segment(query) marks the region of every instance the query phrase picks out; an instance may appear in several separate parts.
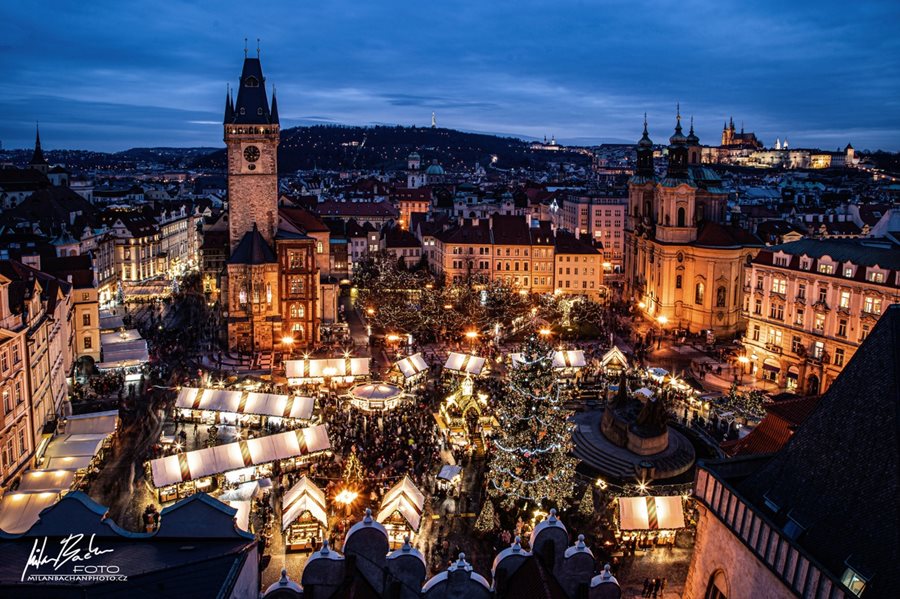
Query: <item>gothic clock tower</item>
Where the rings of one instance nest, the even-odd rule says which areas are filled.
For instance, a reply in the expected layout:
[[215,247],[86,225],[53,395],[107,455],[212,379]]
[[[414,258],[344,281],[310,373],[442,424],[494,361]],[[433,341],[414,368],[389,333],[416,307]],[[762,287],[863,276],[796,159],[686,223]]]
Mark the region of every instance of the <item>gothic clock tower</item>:
[[236,102],[229,92],[226,98],[224,122],[224,139],[227,149],[229,238],[229,249],[232,253],[246,234],[256,228],[270,248],[274,248],[274,239],[278,224],[278,192],[277,151],[279,143],[279,119],[274,90],[271,107],[268,102],[259,56],[252,58],[245,56]]

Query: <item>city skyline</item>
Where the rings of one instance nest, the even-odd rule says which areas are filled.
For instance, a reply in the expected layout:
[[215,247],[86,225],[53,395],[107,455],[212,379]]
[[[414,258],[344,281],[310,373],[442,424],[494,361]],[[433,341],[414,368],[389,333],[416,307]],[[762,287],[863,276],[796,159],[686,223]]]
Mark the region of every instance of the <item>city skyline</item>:
[[606,2],[554,4],[532,3],[510,12],[505,5],[459,4],[423,8],[401,3],[366,8],[338,2],[290,13],[290,4],[276,4],[260,19],[240,3],[225,3],[214,10],[177,2],[154,8],[159,18],[145,20],[140,9],[100,2],[86,8],[51,2],[39,13],[24,6],[10,7],[3,27],[7,46],[0,61],[8,83],[0,94],[0,137],[4,148],[24,148],[33,142],[35,121],[41,121],[45,147],[113,151],[139,146],[221,146],[221,110],[226,84],[236,84],[235,60],[242,55],[245,36],[252,55],[259,39],[269,85],[277,87],[284,127],[316,123],[351,125],[429,125],[433,110],[441,127],[534,138],[555,136],[561,143],[634,142],[639,136],[643,112],[648,112],[651,138],[663,144],[671,133],[677,101],[685,118],[694,117],[701,144],[718,144],[723,120],[732,117],[770,146],[786,136],[793,147],[819,147],[832,150],[849,142],[858,148],[900,150],[900,111],[897,80],[883,75],[897,71],[898,41],[888,33],[899,9],[887,1],[827,10],[769,4],[716,6],[687,2],[624,8]]

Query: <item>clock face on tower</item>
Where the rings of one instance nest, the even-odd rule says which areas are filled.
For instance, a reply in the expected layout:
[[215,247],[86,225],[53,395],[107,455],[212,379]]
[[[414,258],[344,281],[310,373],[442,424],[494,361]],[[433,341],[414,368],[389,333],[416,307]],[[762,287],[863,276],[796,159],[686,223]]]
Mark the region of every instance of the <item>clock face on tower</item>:
[[244,158],[249,162],[253,163],[257,161],[260,157],[260,152],[258,148],[254,145],[250,145],[245,148],[244,153]]

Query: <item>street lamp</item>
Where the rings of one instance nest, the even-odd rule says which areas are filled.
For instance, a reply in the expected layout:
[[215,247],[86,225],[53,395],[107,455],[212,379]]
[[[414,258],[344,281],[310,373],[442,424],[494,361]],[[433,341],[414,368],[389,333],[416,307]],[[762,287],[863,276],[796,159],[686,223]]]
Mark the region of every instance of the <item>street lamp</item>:
[[740,370],[740,382],[742,383],[744,373],[746,368],[750,361],[746,356],[743,355],[738,357],[738,361],[741,365]]
[[540,335],[545,337],[550,335],[552,331],[548,328],[542,328],[538,331]]

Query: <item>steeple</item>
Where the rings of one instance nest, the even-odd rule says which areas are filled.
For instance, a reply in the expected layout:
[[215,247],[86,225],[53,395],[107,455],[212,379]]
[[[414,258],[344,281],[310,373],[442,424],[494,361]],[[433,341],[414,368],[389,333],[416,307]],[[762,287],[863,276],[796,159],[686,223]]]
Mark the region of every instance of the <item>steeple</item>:
[[699,138],[695,135],[694,128],[694,120],[692,115],[689,133],[686,140],[689,145],[699,145]]
[[645,112],[644,121],[643,134],[637,145],[637,164],[636,175],[639,177],[651,178],[654,176],[653,159],[653,141],[649,138],[646,114]]
[[262,71],[259,57],[245,57],[237,97],[234,107],[234,124],[264,125],[277,124],[271,118],[265,87],[265,80]]
[[279,124],[279,118],[277,105],[276,92],[274,85],[273,86],[273,95],[270,114],[271,116],[271,123],[275,124]]
[[230,86],[227,86],[226,93],[226,97],[224,119],[224,124],[231,124],[234,120],[234,107],[232,99],[230,90]]
[[667,177],[674,178],[687,178],[687,173],[688,152],[687,143],[687,139],[684,135],[681,125],[680,105],[678,105],[677,110],[675,130],[669,141],[668,154]]
[[32,169],[37,170],[46,174],[49,170],[49,163],[45,158],[42,151],[39,130],[39,126],[36,122],[36,137],[33,155],[29,164]]

